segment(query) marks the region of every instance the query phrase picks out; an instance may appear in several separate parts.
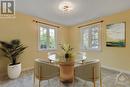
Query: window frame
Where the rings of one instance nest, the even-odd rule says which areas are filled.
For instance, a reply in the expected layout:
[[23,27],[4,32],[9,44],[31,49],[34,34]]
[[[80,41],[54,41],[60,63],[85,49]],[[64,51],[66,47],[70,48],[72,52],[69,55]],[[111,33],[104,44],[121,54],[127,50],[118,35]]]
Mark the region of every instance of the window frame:
[[[80,50],[85,51],[101,51],[102,46],[101,39],[102,34],[101,31],[102,31],[101,27],[101,23],[97,23],[97,24],[90,25],[82,28],[80,28],[80,41],[81,39],[80,44]],[[98,26],[99,30],[98,31],[98,35],[99,39],[98,37],[99,45],[99,47],[97,48],[92,48],[91,44],[92,46],[92,35],[93,37],[92,32],[92,27],[94,26]],[[89,30],[88,29],[89,35],[88,36],[89,40],[88,42],[89,48],[83,48],[83,36],[84,30],[85,32],[88,28]]]
[[[38,24],[38,50],[41,51],[53,51],[57,50],[57,28],[55,27],[50,26],[42,24]],[[46,28],[47,30],[47,48],[46,49],[44,48],[39,47],[41,46],[40,39],[40,27]],[[55,33],[55,45],[56,43],[55,48],[49,48],[49,37],[50,37],[49,33],[49,29],[54,29]]]

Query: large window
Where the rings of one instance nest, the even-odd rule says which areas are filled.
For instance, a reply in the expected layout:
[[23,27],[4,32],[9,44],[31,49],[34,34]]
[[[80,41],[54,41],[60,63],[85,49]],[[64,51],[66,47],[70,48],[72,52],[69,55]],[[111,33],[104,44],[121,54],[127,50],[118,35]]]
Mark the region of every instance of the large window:
[[57,46],[56,39],[56,29],[52,27],[43,25],[39,25],[39,49],[42,50],[56,50]]
[[100,24],[96,24],[94,25],[90,25],[81,29],[81,50],[101,50],[101,31],[100,27],[101,29]]

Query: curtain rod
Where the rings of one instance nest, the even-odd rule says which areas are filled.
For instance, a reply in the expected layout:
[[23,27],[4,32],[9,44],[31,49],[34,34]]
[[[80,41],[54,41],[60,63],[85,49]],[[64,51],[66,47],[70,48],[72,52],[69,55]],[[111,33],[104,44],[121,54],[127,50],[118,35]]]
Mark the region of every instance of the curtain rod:
[[87,26],[94,24],[105,22],[102,20],[100,21],[95,22],[88,24],[79,26],[78,28],[81,28]]
[[55,25],[43,22],[35,20],[32,21],[38,23],[39,23],[51,26],[58,28],[60,28],[60,26]]

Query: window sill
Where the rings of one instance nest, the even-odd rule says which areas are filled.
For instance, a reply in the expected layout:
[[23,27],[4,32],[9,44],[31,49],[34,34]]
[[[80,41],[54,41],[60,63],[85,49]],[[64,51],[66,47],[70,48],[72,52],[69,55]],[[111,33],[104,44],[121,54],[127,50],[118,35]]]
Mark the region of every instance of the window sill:
[[39,51],[56,51],[58,49],[39,49]]
[[100,49],[79,49],[82,51],[88,51],[99,52],[102,50]]

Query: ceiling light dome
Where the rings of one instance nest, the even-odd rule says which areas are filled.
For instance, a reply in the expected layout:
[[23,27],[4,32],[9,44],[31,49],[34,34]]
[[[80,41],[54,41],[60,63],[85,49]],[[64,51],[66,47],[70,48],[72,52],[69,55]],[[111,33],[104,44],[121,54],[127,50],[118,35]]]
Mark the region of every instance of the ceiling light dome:
[[70,2],[68,1],[64,1],[60,3],[59,6],[59,10],[60,10],[67,13],[73,10],[74,9],[74,5]]

